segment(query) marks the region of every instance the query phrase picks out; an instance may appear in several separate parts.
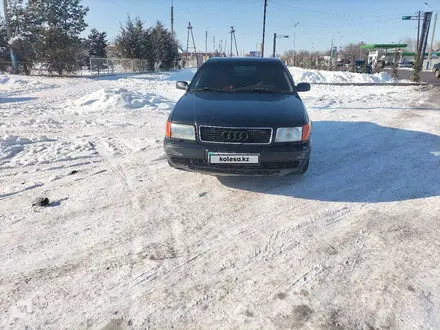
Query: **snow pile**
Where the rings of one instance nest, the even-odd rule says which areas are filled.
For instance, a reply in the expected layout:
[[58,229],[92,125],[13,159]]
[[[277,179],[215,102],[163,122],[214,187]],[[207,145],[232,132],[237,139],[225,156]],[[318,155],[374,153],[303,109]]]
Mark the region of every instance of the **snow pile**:
[[1,75],[0,78],[0,86],[6,87],[10,87],[16,85],[24,85],[28,83],[28,81],[22,79],[12,78],[11,76],[7,75]]
[[0,160],[2,160],[13,157],[20,152],[24,150],[24,146],[30,144],[37,142],[42,142],[49,141],[46,136],[41,136],[36,138],[30,139],[17,136],[13,135],[6,135],[4,138],[0,139]]
[[[330,71],[310,70],[294,67],[290,67],[289,69],[294,79],[295,83],[303,82],[316,83],[393,83],[394,81],[390,73],[384,72],[373,74],[362,74],[340,71]],[[173,71],[164,75],[160,75],[159,80],[173,81],[186,81],[190,82],[197,70],[197,68],[189,68],[177,71]],[[410,82],[401,80],[400,82]]]
[[87,141],[77,140],[73,142],[61,141],[50,139],[45,136],[26,138],[12,135],[8,135],[0,140],[0,168],[4,166],[9,167],[26,166],[42,164],[79,159],[84,158],[89,158],[97,154],[93,145]]
[[348,72],[338,71],[330,71],[308,70],[303,69],[295,67],[290,67],[289,69],[294,79],[295,83],[303,82],[314,83],[393,83],[394,81],[392,77],[388,73],[384,72],[373,74],[361,74]]
[[0,74],[0,96],[10,96],[19,94],[27,92],[32,92],[46,89],[56,87],[52,84],[43,83],[36,79],[33,79],[33,77],[24,77],[18,78],[15,76],[7,74]]
[[151,93],[144,94],[137,92],[132,92],[124,88],[105,88],[84,96],[78,99],[72,101],[68,101],[67,104],[69,107],[73,107],[76,111],[81,110],[89,112],[102,111],[112,111],[122,109],[139,109],[147,107],[149,108],[161,110],[170,110],[172,106],[172,102],[158,95]]

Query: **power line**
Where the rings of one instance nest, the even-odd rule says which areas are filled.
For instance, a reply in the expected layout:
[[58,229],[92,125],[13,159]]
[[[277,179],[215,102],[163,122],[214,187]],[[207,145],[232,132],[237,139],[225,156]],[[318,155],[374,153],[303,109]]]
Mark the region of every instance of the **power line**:
[[[303,11],[320,14],[331,16],[337,16],[344,17],[344,19],[347,19],[347,17],[352,17],[350,18],[354,20],[357,19],[361,19],[365,17],[388,17],[391,15],[389,14],[383,14],[379,15],[371,14],[373,15],[368,15],[357,13],[348,13],[332,12],[315,10],[293,6],[288,4],[282,3],[275,1],[271,1],[272,4],[279,6],[284,7],[283,9],[293,9],[297,11]],[[394,11],[393,15],[397,15],[401,15],[395,12]]]
[[[211,4],[202,5],[179,7],[179,11],[191,11],[195,9],[204,9],[202,8],[217,10],[225,7],[225,5],[218,4],[214,4],[210,3]],[[240,2],[236,2],[234,3],[234,7],[238,6],[242,6],[255,5],[261,3],[261,0],[256,0],[249,2],[242,2],[242,0]],[[235,11],[238,9],[232,8],[228,8],[229,11]]]

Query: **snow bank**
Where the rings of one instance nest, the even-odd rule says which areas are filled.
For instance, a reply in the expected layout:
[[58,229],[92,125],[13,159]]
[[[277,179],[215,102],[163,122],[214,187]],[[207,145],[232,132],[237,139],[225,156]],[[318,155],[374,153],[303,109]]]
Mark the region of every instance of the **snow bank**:
[[50,84],[44,83],[33,77],[22,77],[18,78],[17,76],[6,74],[0,74],[0,92],[1,92],[0,96],[6,97],[9,96],[18,95],[27,92],[33,92],[55,87],[55,84]]
[[[394,82],[391,75],[387,72],[383,72],[375,74],[362,74],[339,71],[330,71],[308,70],[295,67],[290,67],[289,69],[296,83],[300,82],[319,83],[390,83]],[[175,81],[186,81],[190,82],[197,70],[197,68],[190,68],[171,72],[162,80]],[[403,83],[407,81],[399,81]]]
[[42,142],[51,141],[45,136],[41,136],[34,138],[30,139],[21,137],[14,135],[7,135],[0,139],[0,160],[11,158],[17,154],[24,150],[24,146],[30,144],[37,142]]
[[79,110],[91,112],[98,111],[111,111],[125,109],[137,109],[146,108],[162,110],[170,110],[173,105],[171,101],[153,93],[142,93],[129,91],[128,89],[122,88],[105,88],[107,89],[102,89],[72,101],[68,101],[67,105],[74,108],[76,112]]
[[303,82],[314,83],[391,83],[395,81],[392,78],[388,73],[384,72],[379,73],[375,74],[361,74],[348,72],[336,71],[330,71],[308,70],[303,69],[295,67],[290,67],[289,69],[294,79],[295,83]]
[[42,136],[27,138],[20,136],[8,135],[0,139],[0,168],[4,166],[9,167],[26,166],[42,164],[93,157],[97,153],[93,145],[88,140],[60,141]]
[[6,87],[7,86],[20,85],[24,85],[28,83],[28,81],[20,79],[14,78],[8,75],[1,75],[0,78],[0,86]]

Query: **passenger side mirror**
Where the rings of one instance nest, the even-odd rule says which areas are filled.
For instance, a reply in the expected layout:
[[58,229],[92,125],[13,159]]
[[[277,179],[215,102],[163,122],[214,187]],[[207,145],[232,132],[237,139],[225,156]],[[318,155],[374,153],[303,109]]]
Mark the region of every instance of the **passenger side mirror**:
[[305,92],[310,91],[311,87],[312,86],[308,83],[298,83],[296,86],[296,91],[299,92]]
[[188,82],[184,81],[180,81],[176,82],[176,88],[182,90],[187,90],[188,86]]

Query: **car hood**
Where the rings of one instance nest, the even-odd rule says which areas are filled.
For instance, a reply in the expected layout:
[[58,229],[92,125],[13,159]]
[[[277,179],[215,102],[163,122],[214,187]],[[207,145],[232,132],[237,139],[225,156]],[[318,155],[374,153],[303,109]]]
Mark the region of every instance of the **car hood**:
[[249,126],[258,127],[290,127],[301,126],[305,124],[305,109],[301,99],[294,95],[262,93],[240,93],[188,92],[179,100],[174,109],[170,118],[173,122],[190,124],[220,126],[243,127]]

